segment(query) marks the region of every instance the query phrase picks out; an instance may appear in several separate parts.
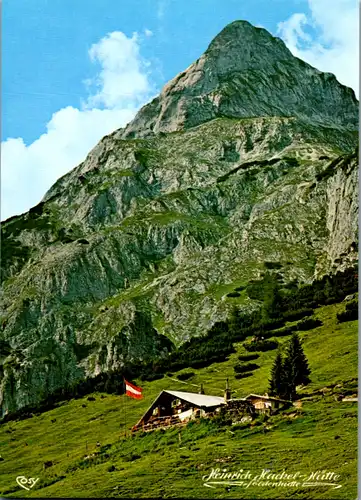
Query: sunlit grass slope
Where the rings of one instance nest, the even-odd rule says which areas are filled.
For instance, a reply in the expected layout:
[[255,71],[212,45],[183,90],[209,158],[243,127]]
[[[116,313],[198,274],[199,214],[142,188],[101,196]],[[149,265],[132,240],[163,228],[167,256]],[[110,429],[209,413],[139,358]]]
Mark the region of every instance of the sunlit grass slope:
[[[292,408],[283,414],[273,416],[267,422],[260,418],[251,425],[247,424],[221,427],[210,421],[189,425],[181,430],[156,431],[144,436],[124,438],[125,423],[129,429],[137,421],[162,389],[184,390],[197,392],[201,382],[207,394],[222,395],[228,376],[234,397],[246,396],[249,392],[262,393],[267,391],[270,370],[276,351],[261,352],[256,362],[260,367],[252,372],[252,376],[239,380],[235,379],[234,365],[238,362],[238,355],[246,353],[241,343],[228,360],[199,370],[187,369],[181,371],[195,372],[187,382],[176,381],[177,373],[153,382],[135,381],[144,388],[144,399],[139,401],[122,396],[94,394],[95,401],[89,401],[87,397],[65,403],[53,410],[26,420],[6,423],[0,426],[0,494],[9,497],[114,497],[259,498],[357,498],[357,404],[337,401],[336,394],[356,393],[357,369],[357,321],[337,324],[336,313],[344,309],[344,303],[318,308],[314,315],[322,320],[323,326],[300,334],[310,364],[312,383],[303,390],[305,398],[301,409]],[[264,467],[280,473],[285,469],[290,472],[323,470],[334,471],[341,475],[342,488],[334,489],[324,487],[303,489],[251,488],[232,487],[228,492],[226,487],[206,488],[201,477],[216,467],[237,471],[241,468],[258,474]],[[33,489],[27,492],[16,484],[16,476],[40,478]],[[280,344],[287,343],[289,337],[278,338]],[[44,462],[53,462],[52,466],[44,469]],[[96,452],[97,455],[89,460],[84,458]],[[327,387],[324,396],[318,392]]]

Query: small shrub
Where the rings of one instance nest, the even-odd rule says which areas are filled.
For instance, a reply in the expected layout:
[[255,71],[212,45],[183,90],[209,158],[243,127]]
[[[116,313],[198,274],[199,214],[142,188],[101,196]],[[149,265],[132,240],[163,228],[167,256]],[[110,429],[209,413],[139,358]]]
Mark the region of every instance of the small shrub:
[[246,373],[237,373],[235,376],[236,379],[240,379],[249,377],[253,375],[253,373],[252,372],[248,372]]
[[123,460],[131,462],[141,458],[141,456],[136,454],[132,454],[123,458],[125,459]]
[[353,321],[358,319],[358,309],[351,309],[347,310],[344,310],[346,311],[337,314],[337,319],[339,323],[344,322]]
[[195,375],[195,373],[193,372],[186,372],[177,375],[177,379],[183,381],[187,380]]
[[294,327],[288,327],[272,332],[270,332],[270,336],[277,337],[281,337],[290,335],[294,332],[296,328]]
[[343,297],[342,296],[332,295],[334,296],[327,297],[324,302],[326,306],[327,305],[330,305],[341,302],[343,299]]
[[312,316],[313,312],[313,309],[309,308],[302,309],[294,311],[288,311],[283,314],[283,317],[285,321],[289,321],[290,322],[299,320],[307,316]]
[[266,262],[268,261],[264,262],[264,265],[266,269],[281,269],[283,267],[281,263],[279,262]]
[[321,320],[313,318],[308,318],[301,321],[296,325],[298,331],[305,331],[313,329],[318,327],[322,325],[323,324]]
[[277,349],[278,347],[278,342],[276,341],[271,341],[265,340],[263,341],[257,341],[248,343],[244,343],[244,346],[247,351],[252,352],[262,352]]
[[350,302],[346,304],[346,310],[349,311],[358,311],[358,301],[352,301],[354,302]]
[[234,366],[234,371],[237,373],[243,373],[252,371],[260,367],[258,365],[254,363],[249,363],[244,365],[238,364]]
[[143,373],[140,377],[141,380],[144,381],[152,381],[160,379],[164,377],[164,374],[162,373]]

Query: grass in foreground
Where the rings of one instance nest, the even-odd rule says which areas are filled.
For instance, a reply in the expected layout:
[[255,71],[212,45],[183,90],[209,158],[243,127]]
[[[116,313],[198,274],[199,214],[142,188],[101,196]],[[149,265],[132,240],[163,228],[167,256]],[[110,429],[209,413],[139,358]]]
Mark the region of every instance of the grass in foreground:
[[[233,367],[238,361],[238,355],[246,353],[240,343],[237,347],[237,353],[231,355],[228,361],[195,371],[195,376],[185,382],[176,381],[176,376],[142,384],[145,398],[139,402],[122,396],[94,394],[95,401],[89,401],[85,398],[68,402],[53,410],[27,420],[3,424],[0,428],[0,452],[4,460],[0,464],[0,493],[9,497],[128,497],[251,498],[355,498],[357,481],[357,404],[336,401],[331,393],[324,397],[315,395],[315,391],[333,384],[342,385],[336,391],[342,392],[344,384],[354,391],[357,375],[357,321],[337,324],[336,313],[344,309],[343,303],[319,308],[314,314],[324,322],[322,326],[300,334],[310,363],[312,383],[303,392],[314,397],[303,401],[303,407],[299,410],[292,409],[265,422],[261,418],[253,425],[219,427],[210,421],[190,425],[180,431],[173,429],[124,439],[124,428],[134,424],[161,390],[166,388],[196,392],[200,383],[204,384],[206,394],[222,395],[225,384],[225,377],[229,377],[235,397],[244,396],[251,392],[263,393],[267,390],[269,374],[276,351],[262,352],[256,362],[260,367],[248,378],[235,380]],[[201,477],[217,467],[236,471],[240,468],[258,473],[265,467],[277,472],[307,472],[319,470],[335,471],[341,475],[341,489],[320,488],[288,489],[251,487],[247,489],[239,487],[227,491],[225,487],[205,488]],[[25,491],[16,484],[16,476],[40,478],[33,490]],[[94,453],[98,453],[91,461],[83,458]],[[43,470],[46,461],[52,461],[53,465]],[[289,337],[276,339],[281,343],[286,342]]]

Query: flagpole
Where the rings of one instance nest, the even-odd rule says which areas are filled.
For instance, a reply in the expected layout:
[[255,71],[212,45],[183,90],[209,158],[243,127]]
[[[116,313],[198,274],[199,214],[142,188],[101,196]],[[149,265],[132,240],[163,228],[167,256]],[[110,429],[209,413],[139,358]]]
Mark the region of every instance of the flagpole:
[[127,437],[127,421],[126,416],[127,418],[126,411],[126,386],[124,377],[123,376],[124,388],[124,407],[125,423],[125,427],[124,434],[125,432],[125,437]]
[[127,424],[127,408],[126,397],[129,396],[136,399],[142,399],[142,388],[138,387],[131,383],[125,380],[124,376],[123,378],[124,386],[124,398],[126,399],[123,399],[124,405],[124,415],[125,423],[124,421],[125,429],[125,437],[127,437],[127,429],[128,431]]

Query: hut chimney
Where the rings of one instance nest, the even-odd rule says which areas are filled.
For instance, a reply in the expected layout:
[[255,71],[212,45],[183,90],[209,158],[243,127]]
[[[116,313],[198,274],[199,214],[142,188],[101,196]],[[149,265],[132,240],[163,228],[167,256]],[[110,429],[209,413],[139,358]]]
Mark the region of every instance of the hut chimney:
[[199,394],[204,394],[204,390],[203,385],[202,383],[200,386]]
[[230,398],[231,400],[231,392],[229,386],[228,377],[226,380],[226,388],[224,392],[224,399],[226,403]]

